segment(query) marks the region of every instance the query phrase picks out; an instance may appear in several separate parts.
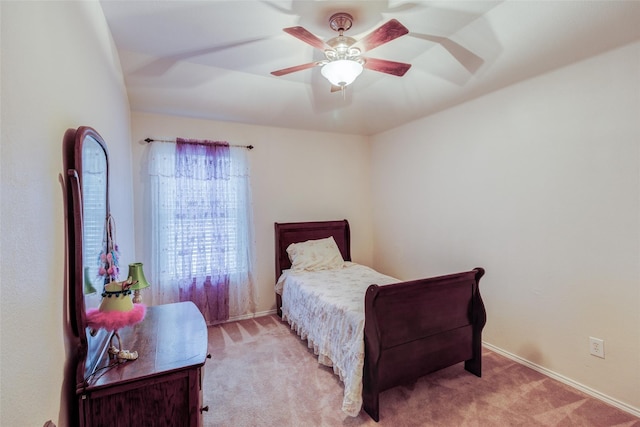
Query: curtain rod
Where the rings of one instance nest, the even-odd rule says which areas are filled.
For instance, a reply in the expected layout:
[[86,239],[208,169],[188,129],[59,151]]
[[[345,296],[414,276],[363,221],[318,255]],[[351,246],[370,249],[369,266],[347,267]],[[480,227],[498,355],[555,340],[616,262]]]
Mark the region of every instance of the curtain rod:
[[[147,138],[143,140],[147,143],[156,142],[170,142],[174,143],[177,141],[174,139],[175,140],[158,139]],[[248,150],[251,150],[255,147],[252,145],[235,145],[229,144],[230,147],[234,147],[245,148]]]

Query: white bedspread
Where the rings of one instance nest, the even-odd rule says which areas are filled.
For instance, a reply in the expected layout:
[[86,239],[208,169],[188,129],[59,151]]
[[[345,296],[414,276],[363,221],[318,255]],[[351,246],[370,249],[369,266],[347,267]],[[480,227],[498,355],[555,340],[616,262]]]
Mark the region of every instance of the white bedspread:
[[307,339],[309,348],[313,348],[319,363],[332,367],[344,384],[344,396],[342,410],[351,416],[357,416],[362,406],[362,378],[364,358],[364,297],[366,290],[371,284],[384,285],[399,282],[399,280],[382,274],[366,266],[348,262],[340,269],[309,272],[297,272],[285,270],[276,285],[276,291],[282,295],[282,311],[283,317],[302,339]]

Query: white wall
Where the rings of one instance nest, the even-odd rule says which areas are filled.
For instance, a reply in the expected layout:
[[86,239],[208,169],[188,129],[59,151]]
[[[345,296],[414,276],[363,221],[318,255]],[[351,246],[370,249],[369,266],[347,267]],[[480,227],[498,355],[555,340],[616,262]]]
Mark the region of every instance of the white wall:
[[123,262],[130,260],[133,253],[133,234],[129,111],[121,71],[101,9],[98,2],[1,2],[0,6],[1,22],[1,171],[0,332],[0,426],[41,426],[49,419],[61,427],[69,424],[67,405],[71,403],[72,382],[65,382],[65,365],[71,346],[65,309],[65,245],[62,140],[65,130],[85,125],[93,127],[106,139],[111,157],[111,184],[116,196],[112,198],[112,209],[117,222]]
[[138,113],[132,113],[132,124],[136,234],[136,256],[140,262],[149,263],[150,243],[146,227],[149,223],[145,203],[147,199],[147,166],[146,157],[149,147],[143,140],[148,137],[157,139],[183,137],[229,141],[233,144],[251,145],[255,147],[248,155],[250,160],[256,242],[256,280],[258,288],[258,314],[275,309],[274,222],[288,222],[345,219],[349,219],[353,239],[352,254],[354,261],[371,264],[373,252],[370,187],[370,147],[366,137],[257,126]]
[[[482,339],[491,344],[606,395],[624,406],[640,411],[640,84],[640,43],[635,43],[522,83],[374,137],[372,151],[372,177],[376,267],[386,272],[406,279],[465,270],[481,265],[488,271],[480,286],[489,317]],[[588,336],[605,339],[606,360],[588,354]]]

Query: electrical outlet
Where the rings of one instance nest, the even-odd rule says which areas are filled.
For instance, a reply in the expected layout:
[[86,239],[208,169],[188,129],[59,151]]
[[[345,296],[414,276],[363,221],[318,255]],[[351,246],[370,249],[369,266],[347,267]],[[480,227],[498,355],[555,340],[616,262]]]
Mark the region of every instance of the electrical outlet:
[[604,359],[605,358],[604,347],[604,341],[601,339],[596,338],[592,337],[589,337],[590,354]]

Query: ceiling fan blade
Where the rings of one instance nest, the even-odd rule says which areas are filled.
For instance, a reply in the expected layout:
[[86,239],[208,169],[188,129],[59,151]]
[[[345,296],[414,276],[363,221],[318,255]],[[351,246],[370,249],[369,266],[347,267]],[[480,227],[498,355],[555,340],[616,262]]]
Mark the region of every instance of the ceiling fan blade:
[[443,47],[459,62],[471,73],[473,74],[483,65],[484,61],[482,58],[450,39],[444,37],[432,35],[411,33],[411,36],[434,42],[439,44]]
[[362,66],[367,69],[397,76],[402,76],[411,68],[411,64],[379,59],[373,58],[366,58],[366,63]]
[[320,50],[331,49],[325,42],[304,28],[300,26],[296,26],[294,27],[290,27],[282,29],[287,33]]
[[405,26],[395,19],[391,19],[391,20],[379,27],[357,42],[352,46],[360,49],[366,52],[371,50],[381,45],[391,41],[410,32]]
[[295,72],[315,67],[316,66],[320,65],[320,62],[312,62],[310,63],[304,64],[287,68],[279,70],[273,71],[271,73],[272,75],[277,76],[281,76]]

